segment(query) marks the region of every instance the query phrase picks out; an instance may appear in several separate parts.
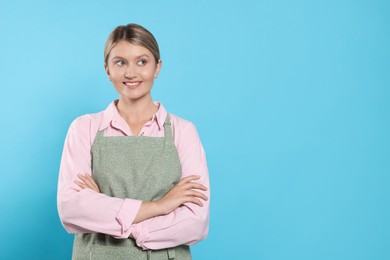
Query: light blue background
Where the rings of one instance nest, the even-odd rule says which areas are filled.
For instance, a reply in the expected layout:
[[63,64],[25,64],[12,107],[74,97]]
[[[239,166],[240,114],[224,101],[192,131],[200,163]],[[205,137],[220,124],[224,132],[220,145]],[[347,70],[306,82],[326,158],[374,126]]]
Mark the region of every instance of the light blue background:
[[108,35],[115,26],[133,22],[141,24],[152,31],[159,42],[164,63],[160,76],[154,87],[154,99],[162,101],[169,111],[194,122],[197,127],[207,154],[212,187],[211,225],[208,239],[193,247],[194,259],[333,259],[390,259],[390,188],[390,1],[370,0],[289,1],[285,0],[251,1],[103,1],[2,1],[0,5],[1,46],[0,50],[1,162],[0,259],[71,259],[72,237],[61,227],[56,208],[56,193],[59,163],[66,131],[72,120],[79,115],[103,110],[117,95],[107,79],[103,67],[103,46]]

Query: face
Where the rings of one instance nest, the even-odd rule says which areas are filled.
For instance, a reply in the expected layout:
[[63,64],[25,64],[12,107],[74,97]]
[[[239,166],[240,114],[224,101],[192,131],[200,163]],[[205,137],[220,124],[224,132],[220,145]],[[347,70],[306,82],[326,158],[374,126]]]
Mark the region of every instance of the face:
[[126,41],[119,41],[112,49],[108,57],[107,64],[104,65],[109,78],[120,95],[120,99],[126,99],[129,101],[134,101],[142,99],[151,99],[150,91],[153,85],[155,77],[156,79],[162,64],[160,60],[156,65],[154,57],[148,49],[142,46],[133,44]]

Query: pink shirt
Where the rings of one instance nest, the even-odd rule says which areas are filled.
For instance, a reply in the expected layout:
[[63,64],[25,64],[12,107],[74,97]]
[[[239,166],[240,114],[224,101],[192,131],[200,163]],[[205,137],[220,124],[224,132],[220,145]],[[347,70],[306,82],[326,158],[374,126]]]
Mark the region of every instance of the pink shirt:
[[[209,216],[209,201],[203,202],[204,206],[200,207],[192,203],[186,203],[169,214],[151,218],[136,224],[132,224],[142,202],[131,198],[122,199],[108,196],[89,189],[80,189],[74,182],[78,173],[86,173],[91,174],[91,147],[97,132],[104,129],[105,136],[132,136],[131,130],[128,125],[118,112],[114,102],[108,106],[106,110],[95,114],[89,114],[78,117],[72,123],[67,134],[61,161],[58,185],[57,203],[59,215],[64,228],[70,233],[104,233],[120,239],[131,237],[136,240],[137,245],[145,249],[159,249],[172,247],[184,244],[191,245],[205,238],[208,232]],[[208,172],[204,150],[195,127],[192,123],[170,113],[174,141],[182,167],[182,178],[191,175],[201,175],[199,182],[208,187],[208,191],[203,193],[210,198]],[[144,125],[139,134],[154,137],[164,137],[164,129],[163,124],[167,115],[166,111],[162,104],[155,102],[160,107],[150,121]]]

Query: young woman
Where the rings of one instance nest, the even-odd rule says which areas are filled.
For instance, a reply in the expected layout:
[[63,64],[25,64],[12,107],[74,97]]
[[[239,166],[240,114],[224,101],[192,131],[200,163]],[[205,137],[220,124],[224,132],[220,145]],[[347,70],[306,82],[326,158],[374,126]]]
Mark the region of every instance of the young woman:
[[209,180],[205,154],[195,127],[192,123],[166,111],[162,104],[152,100],[151,91],[155,79],[159,74],[162,64],[156,40],[148,30],[136,24],[118,27],[109,35],[104,52],[104,66],[108,77],[119,94],[119,99],[114,101],[102,112],[80,116],[73,121],[68,131],[64,146],[60,169],[58,187],[58,212],[64,228],[70,233],[75,233],[73,252],[73,259],[191,259],[189,246],[205,238],[208,232],[209,214]]

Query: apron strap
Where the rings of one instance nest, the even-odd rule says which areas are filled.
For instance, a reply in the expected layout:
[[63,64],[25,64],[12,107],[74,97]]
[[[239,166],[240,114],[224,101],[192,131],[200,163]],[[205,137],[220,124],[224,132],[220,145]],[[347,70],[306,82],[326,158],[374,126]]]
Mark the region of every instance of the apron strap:
[[95,137],[95,139],[99,138],[104,137],[104,129],[99,131],[98,131]]
[[173,140],[172,135],[172,131],[170,117],[168,113],[164,123],[164,130],[165,138],[168,139]]

